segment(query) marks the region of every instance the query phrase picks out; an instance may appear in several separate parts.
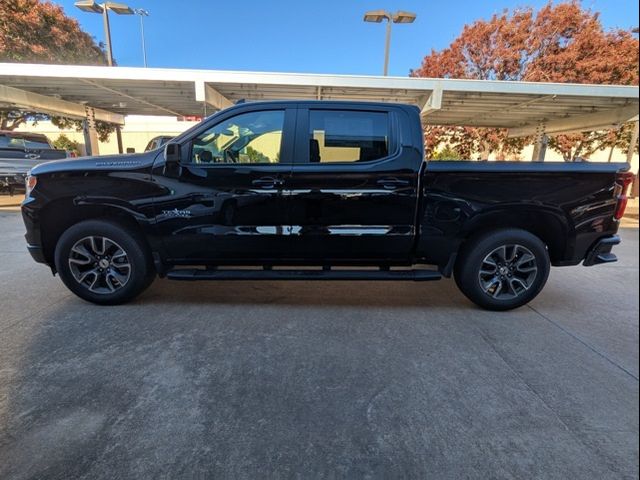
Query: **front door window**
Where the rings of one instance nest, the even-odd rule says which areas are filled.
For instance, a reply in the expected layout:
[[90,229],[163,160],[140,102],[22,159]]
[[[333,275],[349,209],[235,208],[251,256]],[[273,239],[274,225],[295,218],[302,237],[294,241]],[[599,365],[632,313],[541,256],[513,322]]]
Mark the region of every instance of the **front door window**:
[[200,165],[231,164],[276,164],[280,162],[281,145],[283,133],[285,113],[283,110],[266,110],[237,115],[221,122],[195,138],[192,145],[191,162]]

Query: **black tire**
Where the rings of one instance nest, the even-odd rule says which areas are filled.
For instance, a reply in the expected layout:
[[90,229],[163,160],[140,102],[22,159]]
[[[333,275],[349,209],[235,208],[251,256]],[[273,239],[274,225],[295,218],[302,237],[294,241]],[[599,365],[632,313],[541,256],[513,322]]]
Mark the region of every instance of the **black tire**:
[[[488,310],[503,311],[514,309],[526,304],[535,298],[545,285],[550,271],[550,261],[546,246],[538,237],[524,230],[516,229],[502,229],[489,232],[469,239],[464,245],[455,265],[454,274],[456,283],[464,295],[477,305]],[[505,261],[500,260],[504,257]]]
[[[55,264],[60,277],[68,289],[84,300],[101,305],[113,305],[125,303],[140,294],[151,284],[156,274],[150,254],[143,241],[137,233],[116,222],[108,220],[88,220],[73,225],[62,234],[57,243],[55,251]],[[110,262],[107,266],[98,262]]]

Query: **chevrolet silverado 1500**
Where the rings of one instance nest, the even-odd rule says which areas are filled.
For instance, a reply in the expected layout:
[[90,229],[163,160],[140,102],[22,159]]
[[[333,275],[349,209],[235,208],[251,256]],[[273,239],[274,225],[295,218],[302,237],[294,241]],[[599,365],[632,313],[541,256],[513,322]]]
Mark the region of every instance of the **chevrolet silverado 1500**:
[[245,103],[223,110],[157,149],[141,154],[82,158],[45,163],[32,168],[22,209],[29,251],[37,262],[46,263],[77,296],[100,305],[122,303],[141,293],[157,275],[178,280],[235,280],[278,279],[309,280],[432,280],[453,276],[461,291],[475,303],[487,309],[506,310],[528,303],[542,290],[552,266],[593,265],[617,260],[611,249],[620,241],[616,234],[626,203],[625,192],[632,179],[627,164],[425,161],[419,109],[399,104],[289,101]]

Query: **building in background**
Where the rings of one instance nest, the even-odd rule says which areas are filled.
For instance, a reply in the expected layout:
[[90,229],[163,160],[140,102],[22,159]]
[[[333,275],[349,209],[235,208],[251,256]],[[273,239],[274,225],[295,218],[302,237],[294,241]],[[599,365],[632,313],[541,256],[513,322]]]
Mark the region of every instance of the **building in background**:
[[[146,116],[130,115],[126,117],[125,124],[122,128],[122,136],[124,151],[134,151],[138,153],[143,152],[149,141],[158,136],[176,136],[198,123],[197,119],[189,118],[185,119],[169,116]],[[35,126],[29,123],[23,124],[16,130],[33,132],[45,134],[53,143],[60,135],[64,135],[73,141],[78,142],[82,155],[86,152],[84,145],[84,134],[72,128],[66,129],[60,129],[48,121],[40,121]],[[100,155],[118,154],[118,149],[115,133],[110,135],[108,142],[100,142]]]

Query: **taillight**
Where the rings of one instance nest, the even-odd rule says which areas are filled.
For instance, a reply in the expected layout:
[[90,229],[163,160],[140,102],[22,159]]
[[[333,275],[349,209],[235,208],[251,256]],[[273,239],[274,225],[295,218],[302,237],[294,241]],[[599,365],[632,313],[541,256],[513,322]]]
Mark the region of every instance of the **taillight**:
[[36,185],[37,181],[37,177],[32,175],[27,175],[25,181],[25,196],[28,197]]
[[619,220],[623,217],[628,201],[627,192],[634,179],[634,174],[631,172],[624,172],[618,174],[616,177],[616,185],[614,193],[617,199],[616,208],[614,214],[614,219]]

